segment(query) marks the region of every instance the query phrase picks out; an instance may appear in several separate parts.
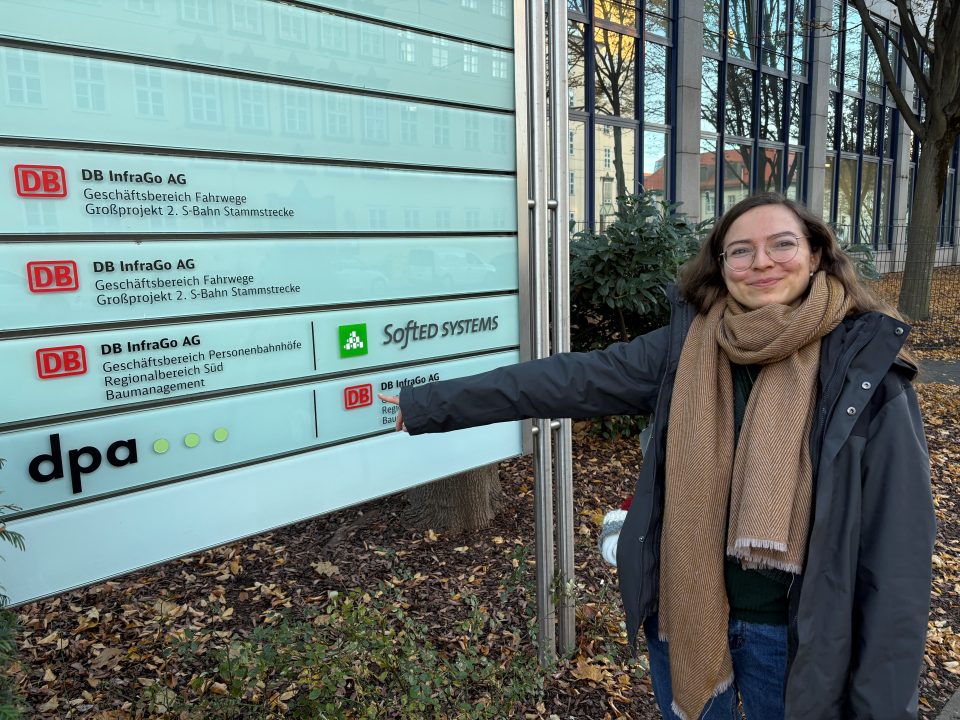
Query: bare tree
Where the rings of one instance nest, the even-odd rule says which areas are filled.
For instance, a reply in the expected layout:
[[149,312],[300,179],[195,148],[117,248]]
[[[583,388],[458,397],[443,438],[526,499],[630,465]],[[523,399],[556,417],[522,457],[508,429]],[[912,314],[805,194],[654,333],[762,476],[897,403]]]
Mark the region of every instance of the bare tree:
[[504,498],[497,464],[491,464],[408,490],[406,494],[408,505],[407,520],[418,527],[442,530],[455,534],[482,529],[491,523],[502,506]]
[[960,133],[960,3],[955,0],[928,0],[924,2],[894,0],[899,15],[904,61],[915,83],[915,92],[920,95],[922,112],[916,112],[897,83],[896,74],[885,49],[886,39],[895,44],[898,40],[872,20],[870,9],[877,1],[852,0],[876,53],[884,79],[901,115],[919,141],[920,151],[915,178],[915,187],[919,189],[913,196],[908,229],[906,265],[899,300],[899,309],[911,319],[920,320],[929,317],[930,291],[950,154]]

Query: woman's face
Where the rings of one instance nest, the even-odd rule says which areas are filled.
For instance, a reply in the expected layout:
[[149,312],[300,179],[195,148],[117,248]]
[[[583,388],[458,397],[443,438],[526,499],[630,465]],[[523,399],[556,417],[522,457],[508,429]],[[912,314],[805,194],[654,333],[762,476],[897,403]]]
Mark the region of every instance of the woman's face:
[[[782,205],[773,204],[756,207],[746,212],[734,221],[723,240],[721,249],[728,261],[720,260],[727,291],[746,309],[756,309],[773,303],[790,305],[804,294],[809,283],[811,274],[819,266],[820,252],[812,252],[803,224],[789,208]],[[798,244],[795,256],[779,263],[771,258],[771,253],[779,259],[792,253],[794,241]],[[747,265],[742,269],[731,269],[729,262]],[[753,256],[752,262],[746,263],[744,259],[749,257],[752,250]]]

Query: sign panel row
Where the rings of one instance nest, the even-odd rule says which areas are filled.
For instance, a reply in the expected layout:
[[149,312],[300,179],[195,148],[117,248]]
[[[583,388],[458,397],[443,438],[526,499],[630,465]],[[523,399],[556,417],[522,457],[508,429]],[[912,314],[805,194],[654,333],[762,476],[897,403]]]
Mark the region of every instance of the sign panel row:
[[[15,605],[314,516],[405,489],[428,480],[488,464],[521,452],[520,428],[513,422],[450,433],[412,437],[392,432],[362,441],[325,448],[322,453],[309,453],[143,490],[102,501],[90,502],[18,520],[15,527],[28,538],[27,552],[5,552],[3,586]],[[97,473],[134,470],[135,465],[116,468],[108,464]],[[37,452],[49,452],[49,439],[46,446]],[[88,474],[86,484],[96,476]]]
[[[90,59],[53,53],[32,53],[38,74],[44,78],[35,102],[10,104],[4,108],[3,131],[6,136],[101,143],[107,133],[111,143],[298,157],[347,159],[373,162],[513,171],[515,155],[512,115],[426,104],[407,99],[385,99],[126,63]],[[92,73],[97,79],[97,92],[92,94],[77,85]],[[0,48],[0,55],[23,51]],[[80,94],[87,99],[80,105],[76,99]],[[79,76],[77,67],[86,68]]]
[[516,236],[460,237],[429,238],[301,239],[256,240],[245,239],[133,242],[29,242],[0,244],[0,329],[13,330],[126,321],[381,301],[395,298],[440,296],[455,292],[466,293],[516,291],[518,284]]
[[28,514],[179,478],[189,477],[393,430],[397,406],[381,403],[377,392],[395,393],[405,386],[477,373],[517,361],[519,355],[513,351],[453,361],[432,363],[411,368],[389,370],[267,392],[255,392],[202,402],[185,404],[0,434],[0,457],[5,457],[4,501],[18,506]]
[[[451,99],[478,98],[477,102],[489,102],[482,87],[489,72],[486,65],[465,64],[461,59],[465,52],[477,53],[478,63],[488,57],[509,57],[510,52],[477,46],[471,40],[512,48],[513,5],[505,0],[464,0],[460,3],[432,2],[425,13],[419,0],[390,1],[358,0],[312,2],[316,10],[263,0],[245,0],[241,13],[234,9],[237,0],[154,2],[152,10],[110,3],[99,5],[65,0],[0,0],[0,17],[5,18],[0,33],[8,36],[41,40],[74,47],[86,47],[293,78],[338,83],[415,94],[448,91]],[[508,75],[493,78],[501,86],[496,103],[513,104],[512,68]],[[325,12],[327,7],[371,18],[371,22]],[[444,88],[455,81],[460,89]],[[390,25],[379,24],[377,19],[386,19]]]
[[0,341],[0,364],[5,370],[0,386],[4,401],[0,408],[0,426],[75,412],[97,410],[350,371],[515,346],[519,335],[517,296],[511,295],[455,301],[422,303],[317,313],[306,313],[211,322],[201,322]]
[[0,148],[0,217],[4,218],[2,234],[187,232],[200,233],[259,231],[296,233],[350,231],[517,231],[516,182],[514,176],[242,161],[120,153],[6,147]]

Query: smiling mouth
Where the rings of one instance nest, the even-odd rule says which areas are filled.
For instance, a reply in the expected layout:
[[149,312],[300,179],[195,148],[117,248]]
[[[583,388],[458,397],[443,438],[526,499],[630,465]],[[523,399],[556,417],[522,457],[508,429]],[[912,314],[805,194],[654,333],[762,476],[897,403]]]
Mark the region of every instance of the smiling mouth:
[[769,287],[779,282],[779,279],[775,278],[771,278],[769,279],[765,279],[753,282],[748,284],[754,287],[763,288]]

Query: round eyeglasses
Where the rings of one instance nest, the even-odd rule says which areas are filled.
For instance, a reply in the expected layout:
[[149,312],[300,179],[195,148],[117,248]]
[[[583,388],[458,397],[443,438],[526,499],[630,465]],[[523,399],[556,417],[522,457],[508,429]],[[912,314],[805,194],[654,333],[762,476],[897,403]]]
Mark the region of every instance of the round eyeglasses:
[[[800,244],[800,238],[806,236],[797,236],[789,233],[775,236],[764,245],[764,253],[772,261],[779,264],[786,263],[794,259],[798,255]],[[757,248],[746,242],[737,242],[719,255],[726,266],[731,270],[741,272],[747,270],[752,267],[756,257]]]

